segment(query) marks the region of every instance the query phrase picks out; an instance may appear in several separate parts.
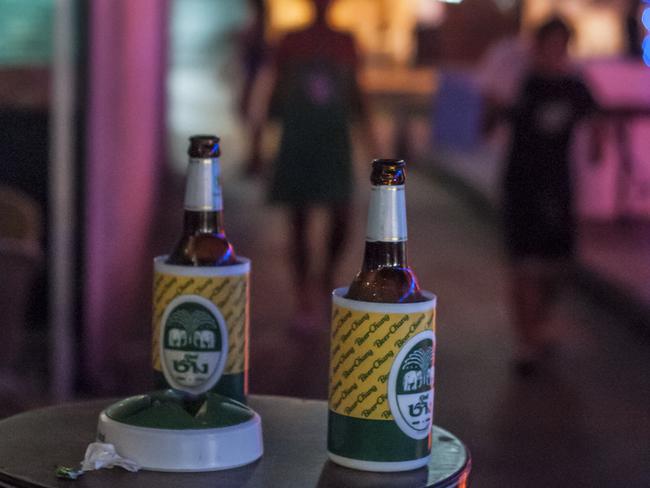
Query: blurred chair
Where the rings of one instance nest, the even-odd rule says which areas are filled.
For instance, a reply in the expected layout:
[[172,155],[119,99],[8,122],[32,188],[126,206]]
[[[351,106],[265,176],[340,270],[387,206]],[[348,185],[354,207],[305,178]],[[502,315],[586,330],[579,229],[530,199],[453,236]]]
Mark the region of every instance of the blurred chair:
[[3,342],[0,354],[0,389],[19,385],[10,384],[20,379],[24,366],[21,362],[25,353],[26,315],[30,295],[36,274],[43,261],[43,252],[40,241],[42,229],[42,213],[38,204],[30,197],[21,191],[4,185],[0,185],[0,334]]

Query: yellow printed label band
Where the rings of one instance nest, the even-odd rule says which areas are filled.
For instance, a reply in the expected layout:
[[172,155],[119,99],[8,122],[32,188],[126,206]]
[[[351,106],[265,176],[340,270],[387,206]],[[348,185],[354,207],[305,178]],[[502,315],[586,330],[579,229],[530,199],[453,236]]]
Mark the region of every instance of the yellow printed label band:
[[[164,257],[155,259],[153,311],[152,357],[154,370],[162,372],[163,368],[161,357],[161,339],[164,325],[163,318],[170,305],[174,301],[186,295],[190,301],[198,302],[205,299],[216,308],[224,322],[227,332],[227,347],[222,348],[227,352],[223,374],[234,374],[248,371],[249,314],[249,262],[236,266],[200,268],[164,264]],[[182,331],[170,338],[178,350],[186,350],[194,339],[196,349],[209,348],[212,352],[215,348],[212,335],[200,330],[210,326],[203,326],[199,316],[197,324],[191,334]],[[194,355],[197,351],[188,351]]]
[[[342,299],[342,293],[335,293],[332,313],[330,369],[329,409],[341,415],[363,419],[395,420],[395,410],[401,408],[395,398],[413,398],[415,407],[406,406],[417,413],[432,409],[433,367],[435,343],[435,296],[426,302],[411,304],[380,304]],[[417,404],[430,391],[426,407]],[[395,392],[389,391],[391,385]],[[402,352],[405,347],[410,350]],[[396,365],[398,357],[400,364]]]

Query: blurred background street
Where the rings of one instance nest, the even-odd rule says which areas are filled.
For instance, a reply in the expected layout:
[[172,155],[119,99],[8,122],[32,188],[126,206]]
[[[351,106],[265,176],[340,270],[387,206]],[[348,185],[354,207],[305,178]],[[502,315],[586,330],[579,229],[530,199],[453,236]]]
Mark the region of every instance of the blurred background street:
[[[473,454],[472,485],[480,488],[576,486],[650,487],[650,177],[650,5],[644,2],[571,0],[465,0],[460,2],[341,0],[334,2],[328,20],[336,29],[353,32],[359,51],[358,78],[375,138],[369,145],[360,126],[351,128],[354,181],[349,238],[335,275],[335,286],[347,286],[362,265],[371,161],[374,157],[407,159],[408,253],[422,287],[438,295],[435,423],[461,437]],[[255,2],[199,0],[72,2],[0,0],[0,311],[7,340],[0,358],[0,417],[59,402],[138,393],[151,388],[151,258],[171,251],[182,229],[187,137],[200,132],[221,136],[225,226],[238,254],[252,259],[250,393],[327,399],[329,346],[329,296],[320,279],[327,243],[327,211],[317,206],[309,218],[309,249],[314,258],[307,291],[314,305],[309,321],[301,322],[291,273],[290,228],[286,208],[269,202],[269,190],[283,125],[272,117],[253,139],[240,105],[246,76],[242,50],[250,36]],[[525,66],[531,53],[511,40],[529,40],[536,28],[553,15],[561,15],[575,31],[568,53],[600,107],[603,126],[599,156],[592,156],[593,138],[584,126],[577,127],[571,151],[578,239],[574,271],[552,306],[551,331],[559,346],[533,377],[516,375],[517,339],[513,331],[509,289],[512,267],[504,249],[501,216],[502,180],[509,143],[507,123],[486,135],[482,126],[490,97],[499,91],[511,103],[517,97],[517,64]],[[308,24],[313,14],[308,1],[267,0],[262,34],[267,64],[281,38]],[[260,142],[260,167],[250,172],[252,142]],[[628,35],[630,17],[638,37]]]

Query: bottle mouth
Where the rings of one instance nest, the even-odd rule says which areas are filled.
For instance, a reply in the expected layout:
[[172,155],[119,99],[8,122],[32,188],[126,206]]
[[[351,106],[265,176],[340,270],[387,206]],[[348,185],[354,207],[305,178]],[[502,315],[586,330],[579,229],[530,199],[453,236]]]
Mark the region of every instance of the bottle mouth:
[[373,185],[387,186],[398,185],[403,185],[405,182],[405,178],[406,164],[404,160],[398,159],[375,159],[372,164],[371,181]]
[[378,167],[388,166],[402,168],[406,166],[406,162],[404,160],[400,159],[374,159],[372,164],[374,165],[372,166],[380,166]]
[[190,142],[190,145],[188,149],[188,155],[192,158],[215,158],[220,156],[220,138],[214,135],[194,135],[189,138]]

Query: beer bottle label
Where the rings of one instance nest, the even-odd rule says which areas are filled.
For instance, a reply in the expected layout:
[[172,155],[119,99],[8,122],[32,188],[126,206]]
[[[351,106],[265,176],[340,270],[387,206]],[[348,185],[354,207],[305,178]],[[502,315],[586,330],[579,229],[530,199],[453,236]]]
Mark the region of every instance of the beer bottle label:
[[190,158],[188,168],[184,206],[185,210],[196,211],[219,211],[223,209],[222,193],[220,182],[220,166],[218,158]]
[[433,330],[427,330],[417,334],[406,342],[397,355],[389,374],[388,391],[388,398],[391,412],[397,424],[406,435],[415,439],[422,439],[428,436],[432,425],[434,388],[434,369],[433,354],[435,342]]
[[332,316],[329,403],[330,416],[328,446],[330,453],[352,459],[380,462],[398,462],[420,459],[428,455],[430,448],[429,439],[433,415],[435,347],[435,295],[423,292],[429,301],[403,304],[368,303],[343,298],[346,289],[335,290]]
[[249,279],[250,261],[240,258],[241,264],[218,267],[197,267],[166,264],[164,256],[155,259],[152,354],[154,370],[164,375],[165,381],[169,387],[195,394],[212,390],[242,401],[247,388],[249,307]]
[[389,186],[379,185],[373,185],[371,188],[371,193],[368,213],[366,242],[401,242],[407,240],[407,224],[406,215],[405,192],[404,185]]
[[165,378],[172,388],[189,392],[196,395],[207,392],[215,385],[222,375],[228,353],[228,335],[224,318],[215,304],[198,295],[180,295],[171,301],[166,307],[161,320],[159,343],[160,343],[160,360]]

